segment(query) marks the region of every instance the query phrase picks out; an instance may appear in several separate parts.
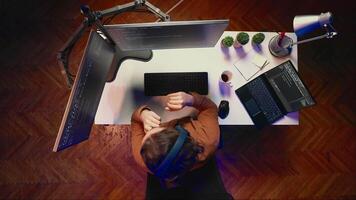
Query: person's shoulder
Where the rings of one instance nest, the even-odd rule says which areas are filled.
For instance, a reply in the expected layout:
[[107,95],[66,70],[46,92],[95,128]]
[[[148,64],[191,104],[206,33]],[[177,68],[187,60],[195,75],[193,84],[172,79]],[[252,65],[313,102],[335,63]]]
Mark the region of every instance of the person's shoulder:
[[185,125],[183,124],[191,123],[191,120],[195,119],[190,116],[186,116],[188,117],[184,117],[178,120],[177,119],[177,124],[180,124]]

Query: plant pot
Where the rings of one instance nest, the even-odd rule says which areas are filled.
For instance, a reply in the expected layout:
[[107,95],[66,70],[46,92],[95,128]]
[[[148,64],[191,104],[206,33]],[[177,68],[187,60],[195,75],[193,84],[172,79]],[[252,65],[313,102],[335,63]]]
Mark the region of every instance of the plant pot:
[[225,45],[222,39],[220,45],[222,48],[227,48],[229,47]]
[[239,48],[243,47],[243,44],[242,44],[235,40],[233,46],[235,48]]

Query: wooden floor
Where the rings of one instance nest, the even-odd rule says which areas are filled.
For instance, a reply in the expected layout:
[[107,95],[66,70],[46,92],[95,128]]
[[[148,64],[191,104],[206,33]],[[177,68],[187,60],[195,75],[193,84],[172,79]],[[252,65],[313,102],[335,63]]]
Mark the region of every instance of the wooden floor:
[[[259,131],[250,126],[222,127],[225,146],[218,153],[218,162],[226,188],[236,199],[356,199],[356,101],[355,94],[356,78],[355,5],[351,1],[317,0],[286,1],[228,0],[150,0],[165,12],[174,7],[169,13],[173,20],[186,20],[230,18],[228,30],[241,31],[292,31],[292,23],[294,15],[307,14],[318,14],[325,11],[332,11],[335,17],[334,26],[340,33],[335,39],[318,41],[298,46],[299,70],[302,78],[309,87],[317,102],[317,106],[301,111],[300,126],[275,126]],[[146,177],[133,162],[130,150],[129,126],[94,126],[89,140],[59,153],[53,153],[52,149],[70,91],[66,87],[56,60],[56,53],[83,19],[78,9],[81,3],[87,3],[96,11],[131,1],[99,0],[82,1],[62,0],[37,0],[25,1],[15,0],[13,1],[0,1],[1,24],[0,39],[0,189],[0,199],[144,199]],[[154,16],[143,12],[121,14],[110,23],[150,22],[157,20]],[[71,72],[76,72],[88,34],[86,33],[72,52],[71,61]]]

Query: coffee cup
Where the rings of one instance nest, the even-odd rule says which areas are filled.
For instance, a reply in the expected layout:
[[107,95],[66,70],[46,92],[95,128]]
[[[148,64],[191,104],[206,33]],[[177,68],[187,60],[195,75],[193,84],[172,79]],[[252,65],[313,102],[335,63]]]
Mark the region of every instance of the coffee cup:
[[232,72],[227,70],[225,71],[223,71],[220,76],[220,81],[224,83],[230,85],[228,86],[232,87],[231,82],[232,76]]

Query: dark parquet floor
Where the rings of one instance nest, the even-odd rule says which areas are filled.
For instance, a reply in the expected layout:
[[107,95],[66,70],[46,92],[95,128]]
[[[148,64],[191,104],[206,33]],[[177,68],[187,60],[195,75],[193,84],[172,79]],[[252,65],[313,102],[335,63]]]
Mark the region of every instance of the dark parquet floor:
[[[186,20],[230,18],[228,30],[265,31],[292,31],[292,23],[294,15],[307,14],[318,14],[325,11],[332,11],[335,17],[334,25],[340,34],[334,39],[312,42],[298,47],[300,73],[318,104],[301,112],[299,126],[275,126],[259,131],[249,126],[234,126],[222,127],[224,142],[224,148],[218,152],[218,162],[227,190],[237,199],[356,199],[356,106],[355,89],[356,83],[355,2],[351,1],[317,0],[286,1],[230,0],[150,0],[165,12],[174,7],[169,13],[173,20]],[[73,32],[82,20],[79,10],[80,3],[88,3],[95,11],[131,1],[107,0],[103,1],[95,0],[80,1],[62,0],[32,0],[26,1],[15,0],[11,1],[0,1],[0,174],[0,199],[144,199],[146,177],[133,162],[130,150],[129,126],[94,126],[89,140],[59,153],[53,153],[52,149],[70,91],[66,87],[56,60],[56,53]],[[111,23],[149,22],[157,20],[154,16],[143,12],[137,13],[125,13],[113,19]],[[74,49],[71,56],[71,72],[76,72],[88,34],[88,31]]]

